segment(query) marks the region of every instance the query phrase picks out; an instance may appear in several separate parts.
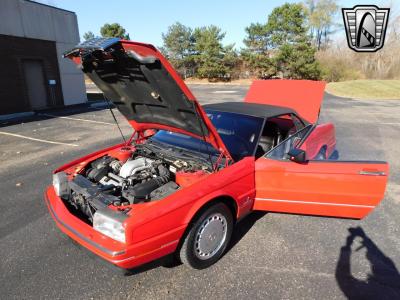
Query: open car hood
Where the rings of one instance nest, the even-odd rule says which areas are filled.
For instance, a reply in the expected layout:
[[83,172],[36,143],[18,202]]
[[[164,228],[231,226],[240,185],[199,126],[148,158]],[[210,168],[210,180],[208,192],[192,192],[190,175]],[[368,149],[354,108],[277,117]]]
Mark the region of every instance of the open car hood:
[[230,159],[229,153],[213,125],[187,86],[170,64],[153,45],[111,38],[96,38],[84,42],[64,54],[64,57],[68,57],[81,66],[82,70],[102,91],[107,99],[111,100],[136,131],[141,131],[152,128],[173,131],[190,135],[199,138],[203,138]]
[[302,118],[311,123],[315,123],[318,121],[320,109],[322,102],[326,83],[322,81],[298,80],[285,80],[276,79],[272,80],[257,80],[253,82],[245,98],[245,102],[259,103],[287,107],[296,111]]

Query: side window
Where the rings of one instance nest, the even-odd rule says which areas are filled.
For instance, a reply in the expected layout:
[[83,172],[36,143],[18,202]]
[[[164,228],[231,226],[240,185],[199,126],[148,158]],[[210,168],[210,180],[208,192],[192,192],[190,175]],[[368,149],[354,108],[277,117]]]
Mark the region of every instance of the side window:
[[291,116],[292,119],[296,129],[299,130],[300,130],[305,127],[305,126],[304,122],[295,115],[293,113]]
[[[316,125],[310,133],[308,134],[306,139],[302,142],[301,149],[306,151],[306,160],[339,160],[339,153],[336,148],[336,137],[334,125],[330,123]],[[351,160],[355,158],[360,159],[357,157],[351,157],[349,156],[346,158]]]
[[290,135],[303,128],[302,124],[294,115],[290,114],[278,116],[276,117],[268,118],[265,123],[260,137],[256,151],[256,156],[257,158],[262,156],[281,143],[285,139]]
[[268,152],[267,152],[265,156],[269,158],[277,159],[282,160],[287,159],[287,155],[290,150],[294,148],[299,147],[304,138],[305,138],[313,126],[312,125],[308,125],[287,137],[287,138],[278,145]]

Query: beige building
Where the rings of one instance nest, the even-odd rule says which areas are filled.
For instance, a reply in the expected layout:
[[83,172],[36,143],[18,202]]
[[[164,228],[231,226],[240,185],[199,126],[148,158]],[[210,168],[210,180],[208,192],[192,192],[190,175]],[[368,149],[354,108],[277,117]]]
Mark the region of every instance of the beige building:
[[83,103],[87,101],[83,74],[72,61],[62,58],[63,52],[75,46],[80,41],[76,13],[27,0],[0,0],[0,58],[1,62],[0,75],[0,114],[7,114]]

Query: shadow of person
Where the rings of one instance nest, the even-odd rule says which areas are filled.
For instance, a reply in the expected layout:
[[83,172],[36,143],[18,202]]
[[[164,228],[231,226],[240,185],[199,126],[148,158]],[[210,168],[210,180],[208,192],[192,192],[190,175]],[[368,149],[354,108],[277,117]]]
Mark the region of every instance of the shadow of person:
[[[349,299],[400,299],[400,274],[393,261],[382,252],[377,246],[365,233],[361,227],[348,228],[350,234],[347,238],[346,243],[341,249],[335,275],[338,284],[345,296]],[[351,247],[357,237],[362,239],[361,246],[353,250],[356,252],[364,248],[366,249],[366,257],[370,263],[371,271],[366,280],[361,280],[354,277],[351,271],[351,256],[353,252]]]

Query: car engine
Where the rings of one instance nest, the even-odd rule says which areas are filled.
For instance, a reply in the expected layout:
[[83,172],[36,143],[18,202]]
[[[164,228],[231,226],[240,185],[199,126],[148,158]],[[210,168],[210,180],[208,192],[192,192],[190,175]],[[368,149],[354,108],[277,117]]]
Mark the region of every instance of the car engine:
[[111,191],[112,194],[121,196],[121,200],[112,204],[119,205],[136,204],[142,202],[146,202],[156,198],[163,198],[180,187],[172,180],[171,173],[167,165],[160,160],[154,160],[140,156],[128,160],[124,163],[110,156],[104,156],[92,162],[86,173],[86,177],[91,181],[100,184],[105,191]]
[[185,180],[187,180],[187,175],[193,174],[193,178],[198,177],[208,172],[208,167],[201,163],[194,160],[185,160],[174,157],[163,156],[157,155],[147,149],[138,147],[134,153],[125,161],[122,161],[109,155],[105,155],[92,161],[83,169],[69,182],[70,192],[66,198],[64,198],[70,208],[90,222],[92,222],[93,215],[96,210],[111,205],[118,206],[120,210],[131,209],[131,205],[160,200],[167,197],[181,188],[176,179],[180,175]]

